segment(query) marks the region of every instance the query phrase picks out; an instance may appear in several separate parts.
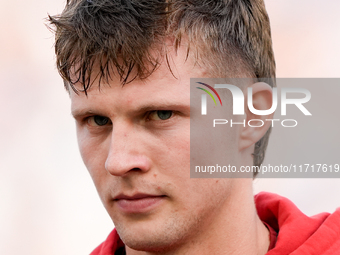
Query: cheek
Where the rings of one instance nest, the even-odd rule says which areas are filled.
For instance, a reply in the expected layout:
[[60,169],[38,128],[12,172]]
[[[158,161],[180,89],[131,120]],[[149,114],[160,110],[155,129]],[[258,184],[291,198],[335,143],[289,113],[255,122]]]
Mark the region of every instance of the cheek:
[[228,179],[218,179],[220,180],[212,179],[190,179],[191,181],[186,186],[186,190],[182,193],[186,194],[184,203],[185,203],[189,212],[194,215],[205,218],[212,216],[216,213],[216,215],[223,209],[230,197],[232,190],[232,180]]
[[91,137],[86,130],[81,130],[77,129],[77,135],[79,150],[84,163],[91,175],[95,182],[95,176],[97,175],[105,169],[105,163],[108,153],[107,141],[100,141],[96,138],[91,138]]
[[172,135],[165,139],[160,143],[163,148],[162,151],[159,150],[155,152],[158,158],[158,161],[166,170],[165,174],[169,176],[169,178],[179,178],[180,181],[183,181],[183,178],[186,179],[190,177],[190,132],[189,128],[184,128],[180,130],[176,130]]
[[77,132],[78,142],[79,149],[84,163],[88,171],[97,190],[99,196],[105,207],[107,201],[106,197],[108,192],[107,183],[108,177],[108,173],[105,168],[105,164],[107,152],[106,144],[105,142],[101,143],[97,140],[89,137],[85,132]]
[[[163,170],[162,174],[164,175],[175,200],[180,203],[182,207],[186,209],[188,213],[197,212],[206,212],[223,203],[228,197],[231,187],[229,179],[222,179],[190,178],[190,164],[192,163],[190,159],[191,156],[190,151],[190,131],[189,127],[181,132],[178,132],[168,140],[164,140],[162,144],[167,151],[157,152],[159,162],[162,162]],[[203,154],[211,154],[214,149],[210,148],[211,144],[217,143],[220,141],[212,141],[207,140],[204,148],[201,148]],[[215,156],[220,157],[220,155]]]

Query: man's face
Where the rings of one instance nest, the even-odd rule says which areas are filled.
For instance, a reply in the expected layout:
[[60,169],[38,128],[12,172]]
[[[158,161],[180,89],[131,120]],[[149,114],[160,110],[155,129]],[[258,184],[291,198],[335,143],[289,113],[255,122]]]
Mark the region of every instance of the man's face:
[[[118,79],[111,81],[109,85],[101,84],[100,91],[94,83],[87,96],[82,93],[77,95],[71,91],[72,112],[76,119],[79,145],[82,157],[91,175],[103,203],[124,243],[134,249],[147,250],[151,248],[161,250],[183,243],[204,231],[204,228],[215,221],[218,215],[228,213],[226,207],[232,194],[234,180],[222,179],[190,179],[190,77],[202,77],[206,75],[203,68],[196,66],[189,60],[185,62],[186,51],[180,49],[177,55],[172,53],[172,68],[177,79],[170,72],[165,63],[145,81],[136,80],[122,87]],[[237,148],[235,139],[231,139],[229,147]]]

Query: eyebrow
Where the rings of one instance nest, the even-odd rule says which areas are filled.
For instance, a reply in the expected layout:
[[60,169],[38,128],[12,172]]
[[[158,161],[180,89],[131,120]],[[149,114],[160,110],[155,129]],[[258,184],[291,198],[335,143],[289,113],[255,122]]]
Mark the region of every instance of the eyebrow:
[[75,119],[79,118],[83,116],[92,115],[96,114],[96,112],[92,110],[86,110],[78,109],[74,109],[76,110],[72,110],[71,113],[71,114]]
[[[159,110],[183,110],[189,112],[190,112],[190,104],[188,105],[180,103],[167,103],[161,102],[157,103],[153,102],[151,103],[146,103],[138,106],[128,111],[131,113],[138,114],[150,111]],[[106,115],[101,112],[95,110],[89,109],[75,109],[71,111],[73,118],[77,119],[84,116],[93,115],[101,115],[99,116]]]
[[150,103],[152,104],[147,104],[139,106],[137,111],[135,112],[146,112],[154,110],[172,110],[181,109],[190,110],[190,105],[186,105],[181,103]]

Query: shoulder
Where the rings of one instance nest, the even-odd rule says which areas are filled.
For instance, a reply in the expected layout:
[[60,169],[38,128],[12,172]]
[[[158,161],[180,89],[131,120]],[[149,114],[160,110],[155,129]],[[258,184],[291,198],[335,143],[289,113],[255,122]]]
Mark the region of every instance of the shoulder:
[[331,255],[338,253],[340,246],[340,207],[333,213],[321,213],[310,217],[301,212],[293,202],[286,198],[275,194],[264,192],[262,192],[254,197],[257,211],[261,220],[273,228],[278,234],[277,242],[274,249],[267,253],[268,255],[283,254],[306,254]]
[[120,248],[124,246],[124,245],[119,236],[115,228],[108,236],[106,240],[102,243],[94,250],[92,252],[90,255],[114,255],[116,251]]

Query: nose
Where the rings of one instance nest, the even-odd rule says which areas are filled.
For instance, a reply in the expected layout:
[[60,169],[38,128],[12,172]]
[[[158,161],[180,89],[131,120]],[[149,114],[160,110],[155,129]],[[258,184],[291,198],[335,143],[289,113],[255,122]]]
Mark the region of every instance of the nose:
[[112,130],[109,150],[105,164],[106,171],[108,171],[111,175],[116,176],[123,176],[133,172],[145,172],[149,171],[150,167],[150,160],[147,154],[147,148],[145,145],[145,137],[141,131],[136,130],[133,126],[115,124]]

